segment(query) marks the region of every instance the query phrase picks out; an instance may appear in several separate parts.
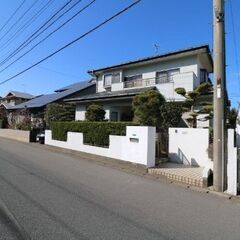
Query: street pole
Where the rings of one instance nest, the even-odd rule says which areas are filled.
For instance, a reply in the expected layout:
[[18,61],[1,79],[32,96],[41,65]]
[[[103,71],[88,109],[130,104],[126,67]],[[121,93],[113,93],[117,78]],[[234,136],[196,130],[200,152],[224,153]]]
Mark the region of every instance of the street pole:
[[225,11],[224,0],[213,0],[214,16],[214,74],[214,124],[213,129],[214,133],[213,146],[213,182],[214,190],[221,192],[226,190],[226,151],[226,91],[225,54],[225,22],[224,15]]

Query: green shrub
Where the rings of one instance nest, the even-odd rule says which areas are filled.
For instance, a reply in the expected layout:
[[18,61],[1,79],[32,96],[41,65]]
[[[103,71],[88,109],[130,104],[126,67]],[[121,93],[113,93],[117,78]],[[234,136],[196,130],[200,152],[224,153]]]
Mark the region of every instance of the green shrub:
[[185,88],[179,87],[180,88],[176,88],[175,91],[177,94],[184,96],[186,95],[186,91]]
[[178,125],[180,122],[182,118],[183,108],[181,104],[174,102],[167,102],[163,104],[160,109],[160,114],[161,118],[160,125],[161,131],[168,131],[168,128],[171,127],[178,127]]
[[19,123],[16,125],[16,129],[20,130],[29,131],[31,130],[31,123]]
[[158,91],[154,90],[149,90],[139,94],[134,97],[133,102],[134,122],[136,122],[140,124],[140,125],[151,126],[159,126],[160,124],[160,110],[161,106],[165,103],[165,98]]
[[102,105],[95,104],[91,104],[86,107],[86,111],[85,116],[87,121],[93,121],[91,122],[98,121],[104,121],[105,117],[105,113],[106,113]]
[[57,103],[50,103],[52,104],[48,104],[45,111],[44,116],[47,126],[49,126],[51,121],[73,121],[75,118],[75,106],[71,104]]
[[137,125],[137,124],[130,122],[89,122],[85,121],[83,122],[51,122],[50,124],[50,128],[52,131],[52,135],[53,139],[61,141],[66,141],[67,139],[67,132],[79,132],[83,133],[83,142],[86,144],[97,146],[104,146],[104,147],[109,145],[109,135],[118,135],[122,136],[126,135],[126,126],[132,126]]

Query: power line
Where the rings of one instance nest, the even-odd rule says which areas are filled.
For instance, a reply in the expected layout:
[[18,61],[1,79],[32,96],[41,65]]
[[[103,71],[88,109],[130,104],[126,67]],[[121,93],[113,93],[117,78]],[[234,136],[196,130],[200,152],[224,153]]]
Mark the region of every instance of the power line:
[[47,71],[49,71],[63,76],[67,76],[77,80],[78,78],[79,80],[79,76],[73,75],[68,73],[62,72],[49,68],[41,66],[38,66],[36,67]]
[[26,0],[23,0],[21,3],[13,13],[3,25],[0,29],[0,33],[2,31],[13,18],[17,13],[23,5],[24,4]]
[[[1,66],[9,60],[19,52],[30,43],[34,40],[41,34],[45,31],[53,24],[61,18],[65,14],[70,10],[72,9],[72,7],[67,10],[56,19],[49,25],[47,24],[53,19],[65,8],[74,0],[70,0],[67,2],[50,17],[50,18],[29,37],[22,43],[10,54],[3,60],[0,62],[0,66]],[[47,26],[45,29],[43,28],[46,26]],[[34,35],[38,34],[37,35],[37,36]],[[40,33],[38,32],[41,31]],[[81,1],[83,0],[79,0]]]
[[[50,33],[44,38],[23,54],[20,56],[15,60],[9,64],[4,68],[1,71],[0,69],[0,73],[1,73],[7,69],[15,63],[19,61],[19,60],[25,56],[39,45],[48,39],[48,38],[59,30],[71,21],[81,13],[93,4],[96,0],[92,0],[92,1],[82,8],[76,13],[66,21],[53,31]],[[81,1],[82,0],[79,0],[78,3]],[[2,66],[4,64],[3,62]]]
[[0,85],[2,85],[7,82],[19,76],[40,64],[45,61],[54,56],[58,53],[69,47],[83,38],[100,28],[106,24],[122,14],[130,9],[142,1],[140,0],[136,0],[138,1],[135,1],[131,4],[126,7],[109,18],[105,20],[96,26],[91,29],[80,36],[76,38],[59,49],[55,51],[39,61],[30,66],[16,74],[12,76],[1,82],[0,81]]
[[[10,38],[5,41],[6,42],[1,45],[0,46],[0,51],[4,48],[6,48],[20,35],[32,24],[33,24],[35,20],[37,20],[38,17],[52,4],[54,0],[50,0],[42,7],[36,12],[38,13],[36,13],[13,33]],[[8,53],[4,55],[6,55],[10,53],[9,51]],[[20,33],[20,34],[17,33],[21,32]]]
[[28,41],[21,47],[16,51],[12,53],[6,58],[2,61],[0,63],[0,67],[10,60],[11,59],[16,55],[22,50],[25,48],[39,36],[49,28],[60,19],[64,16],[71,10],[83,0],[79,0],[75,3],[68,9],[59,16],[51,23],[45,28],[41,31],[33,38]]
[[37,1],[34,1],[26,11],[14,22],[8,30],[0,39],[0,41],[5,38],[8,34],[8,33],[12,31],[13,28],[14,30],[14,28],[25,16],[33,7],[39,0],[35,0]]
[[[237,70],[240,71],[239,65],[238,54],[238,50],[236,38],[235,26],[234,17],[233,11],[232,0],[229,1],[231,16],[232,16],[231,19],[232,24],[233,36],[233,41],[235,46],[234,51],[235,49],[235,57]],[[240,83],[240,73],[239,71],[237,75],[238,79],[238,83]]]

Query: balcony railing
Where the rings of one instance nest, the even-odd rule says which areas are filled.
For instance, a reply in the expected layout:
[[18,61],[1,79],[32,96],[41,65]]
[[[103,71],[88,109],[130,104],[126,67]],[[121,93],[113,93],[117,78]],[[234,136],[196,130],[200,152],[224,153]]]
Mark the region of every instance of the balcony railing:
[[142,87],[146,87],[155,85],[155,81],[156,83],[155,79],[157,78],[150,78],[146,79],[141,79],[126,81],[124,83],[124,88]]
[[189,72],[185,73],[182,73],[176,74],[169,76],[162,76],[158,77],[141,79],[126,81],[124,83],[124,88],[129,88],[142,87],[146,87],[153,86],[157,84],[162,84],[173,83],[178,79],[185,79],[190,77],[192,79],[193,83],[194,84],[197,77],[196,76],[194,72]]

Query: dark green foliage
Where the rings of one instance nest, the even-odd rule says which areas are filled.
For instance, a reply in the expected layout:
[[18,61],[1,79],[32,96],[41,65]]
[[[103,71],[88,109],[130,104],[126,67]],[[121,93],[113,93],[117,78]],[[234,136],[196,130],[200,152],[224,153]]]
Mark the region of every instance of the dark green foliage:
[[[185,97],[185,101],[183,105],[183,112],[187,112],[191,111],[190,116],[192,117],[187,119],[187,120],[190,124],[192,127],[196,127],[196,124],[198,113],[193,110],[193,106],[197,103],[200,96],[210,92],[212,91],[212,84],[208,82],[207,83],[203,83],[198,86],[197,88],[192,91],[190,91],[186,92],[184,88],[179,88],[175,89],[175,92]],[[212,117],[213,107],[212,103],[199,103],[200,106],[202,106],[202,108],[208,115],[209,116],[205,117],[205,120],[210,120]]]
[[183,111],[182,105],[178,104],[174,102],[165,102],[160,108],[160,117],[161,115],[160,127],[162,131],[168,131],[168,128],[171,127],[177,127],[181,119]]
[[175,91],[177,94],[184,96],[186,95],[186,91],[185,88],[178,87],[180,88],[176,88]]
[[213,128],[211,127],[209,127],[209,143],[213,143]]
[[227,114],[228,124],[227,123],[228,128],[232,128],[235,129],[236,127],[237,119],[238,115],[238,111],[234,108],[233,108],[229,110]]
[[160,124],[160,108],[165,102],[165,98],[157,91],[153,90],[149,90],[135,96],[133,100],[133,102],[134,122],[135,122],[141,125],[150,126],[159,126]]
[[75,106],[71,104],[53,103],[48,105],[47,105],[44,116],[47,126],[49,126],[52,121],[73,121],[75,118]]
[[195,101],[198,96],[200,95],[198,91],[189,91],[187,94],[190,99],[194,101]]
[[209,92],[213,90],[212,87],[212,85],[208,82],[204,83],[203,83],[198,86],[195,90],[196,91],[200,93],[198,94],[204,94]]
[[105,117],[105,112],[106,114],[105,110],[104,110],[102,105],[95,104],[91,104],[87,106],[85,116],[87,121],[104,121]]
[[202,106],[203,109],[206,113],[211,114],[209,113],[213,112],[213,105],[206,105]]
[[18,123],[16,126],[16,129],[20,130],[29,131],[31,130],[31,123],[21,122],[22,123]]
[[83,140],[85,144],[87,144],[97,146],[108,146],[109,144],[109,135],[126,135],[126,126],[136,125],[138,125],[131,122],[89,122],[86,121],[82,122],[51,122],[50,124],[50,128],[52,132],[53,139],[62,141],[66,141],[67,139],[67,132],[79,132],[83,133]]

